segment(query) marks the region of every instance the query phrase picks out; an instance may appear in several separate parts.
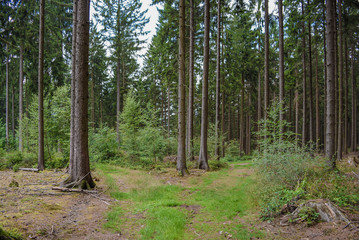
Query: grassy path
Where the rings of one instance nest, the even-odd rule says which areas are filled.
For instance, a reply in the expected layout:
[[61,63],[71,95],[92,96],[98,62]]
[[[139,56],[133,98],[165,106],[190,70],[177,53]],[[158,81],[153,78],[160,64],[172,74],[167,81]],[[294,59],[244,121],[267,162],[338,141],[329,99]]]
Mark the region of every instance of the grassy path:
[[111,196],[118,200],[107,214],[107,222],[104,226],[117,232],[125,239],[243,239],[258,238],[263,239],[264,235],[252,227],[257,209],[256,202],[252,196],[254,185],[249,162],[243,163],[232,163],[228,169],[223,169],[219,171],[206,173],[200,170],[191,170],[191,175],[183,178],[177,177],[175,170],[171,169],[161,173],[130,170],[112,166],[100,164],[96,166],[97,171],[105,180]]

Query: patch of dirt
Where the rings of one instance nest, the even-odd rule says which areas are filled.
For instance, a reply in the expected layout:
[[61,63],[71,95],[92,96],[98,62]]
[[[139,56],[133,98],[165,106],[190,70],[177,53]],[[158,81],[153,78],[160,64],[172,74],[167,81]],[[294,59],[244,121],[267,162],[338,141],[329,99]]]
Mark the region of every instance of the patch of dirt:
[[[118,234],[113,233],[103,230],[102,226],[105,222],[104,212],[108,210],[109,205],[113,200],[109,199],[105,194],[99,194],[67,193],[51,190],[51,187],[58,184],[66,178],[66,174],[59,172],[46,171],[38,173],[30,172],[24,172],[0,171],[0,221],[3,227],[10,229],[17,229],[25,238],[32,239],[119,239]],[[19,183],[19,187],[9,187],[10,182],[14,180]],[[103,189],[103,182],[96,182],[99,192]]]

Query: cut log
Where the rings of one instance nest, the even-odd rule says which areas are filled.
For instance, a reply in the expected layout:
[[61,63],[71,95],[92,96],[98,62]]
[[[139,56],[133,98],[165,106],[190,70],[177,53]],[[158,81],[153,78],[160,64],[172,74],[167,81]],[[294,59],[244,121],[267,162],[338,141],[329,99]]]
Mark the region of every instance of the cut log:
[[300,212],[303,207],[309,207],[315,209],[319,216],[320,221],[327,222],[334,222],[343,221],[347,223],[350,223],[350,221],[333,203],[328,200],[321,199],[318,199],[314,200],[309,200],[299,206],[291,215],[292,219],[294,218],[298,218]]
[[52,187],[52,190],[56,190],[64,192],[76,192],[87,193],[96,194],[99,192],[95,190],[89,190],[74,188],[57,187]]
[[39,169],[35,168],[19,168],[19,170],[25,171],[38,172],[39,172]]

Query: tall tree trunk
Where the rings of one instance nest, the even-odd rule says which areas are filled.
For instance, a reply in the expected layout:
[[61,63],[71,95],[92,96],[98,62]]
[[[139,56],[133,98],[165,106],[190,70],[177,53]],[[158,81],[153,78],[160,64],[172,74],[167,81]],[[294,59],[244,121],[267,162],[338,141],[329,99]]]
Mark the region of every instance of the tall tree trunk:
[[258,132],[260,127],[259,125],[259,121],[260,121],[262,117],[261,113],[262,109],[260,108],[262,108],[261,93],[261,77],[260,70],[258,71],[258,75],[257,92],[257,119],[258,123],[257,126],[257,130]]
[[[299,81],[300,80],[296,79],[295,97],[295,101],[294,99],[295,105],[295,133],[297,138],[299,139],[299,108],[299,90],[298,92],[299,86]],[[298,76],[298,74],[296,71],[296,75]]]
[[336,168],[335,157],[335,101],[334,103],[335,95],[335,68],[334,31],[335,26],[334,11],[335,11],[334,4],[335,0],[327,0],[326,9],[327,13],[326,16],[327,54],[327,108],[326,117],[327,121],[326,134],[326,145],[325,154],[328,162],[328,166],[332,169]]
[[9,60],[10,56],[8,50],[8,44],[6,44],[6,52],[7,56],[6,61],[6,139],[7,149],[9,150],[9,114]]
[[14,140],[15,138],[15,94],[14,83],[12,86],[12,136]]
[[251,95],[249,91],[248,93],[248,107],[247,116],[246,135],[246,154],[249,155],[251,150],[251,110],[250,112],[251,106]]
[[[282,11],[283,9],[282,4],[282,0],[278,0],[279,23],[279,100],[282,105],[283,108],[284,106],[284,83],[285,85],[284,78],[284,43],[283,34],[284,36],[283,29],[283,15]],[[284,111],[281,111],[279,117],[280,121],[284,121]],[[283,134],[284,130],[282,126],[280,130]]]
[[348,67],[348,54],[347,37],[345,37],[344,44],[345,44],[344,49],[345,57],[344,55],[345,63],[345,85],[344,83],[345,88],[344,111],[344,120],[345,118],[344,125],[344,138],[343,149],[345,154],[347,153],[348,149],[349,138],[347,137],[349,136],[348,129],[348,110],[349,112],[348,104],[349,106],[348,97],[348,87],[349,83],[348,80],[349,76]]
[[267,116],[267,111],[269,107],[269,25],[268,0],[265,0],[265,61],[264,66],[265,64],[264,79],[264,117],[266,120]]
[[22,128],[22,124],[23,106],[23,83],[24,79],[23,64],[23,46],[21,43],[20,48],[20,54],[19,73],[19,127],[18,131],[19,137],[19,151],[23,152],[23,143]]
[[305,37],[306,39],[305,24],[304,20],[305,14],[304,5],[304,1],[302,0],[302,15],[303,19],[302,28],[302,69],[302,78],[303,76],[302,85],[302,90],[303,88],[302,98],[303,102],[302,107],[302,145],[306,145],[306,138],[307,126],[306,122],[307,118],[306,109],[307,111],[306,100],[307,96],[306,91],[306,53],[305,48],[306,50],[306,44]]
[[316,75],[315,86],[315,90],[316,90],[315,94],[316,102],[315,100],[316,122],[316,139],[315,144],[316,142],[316,147],[317,151],[319,151],[320,139],[320,118],[319,99],[320,95],[319,84],[319,61],[317,44],[314,46],[316,46],[315,51],[316,51],[315,60]]
[[170,84],[168,79],[167,88],[167,105],[168,103],[167,110],[167,126],[168,138],[170,138],[170,117],[171,113],[170,106],[170,99],[171,95],[170,90]]
[[190,0],[190,36],[189,57],[189,90],[188,105],[188,109],[187,140],[187,154],[190,161],[194,160],[193,147],[193,121],[194,93],[194,37],[195,33],[194,12],[194,0]]
[[[327,104],[326,106],[327,102],[327,45],[326,24],[324,21],[323,26],[323,36],[324,54],[324,112],[323,110],[324,114],[323,121],[324,119],[323,136],[323,141],[324,149],[326,149],[326,136],[327,118]],[[326,8],[323,8],[323,19],[326,19]]]
[[74,124],[75,129],[74,144],[75,142],[74,151],[74,164],[71,169],[70,176],[66,181],[66,187],[77,187],[84,189],[93,188],[95,184],[91,176],[89,159],[88,142],[88,85],[89,73],[88,68],[89,46],[89,18],[90,0],[77,0],[76,42],[77,46],[76,49],[75,80],[76,78],[75,87],[75,91],[76,99],[74,107],[75,107],[75,115]]
[[221,113],[221,130],[223,135],[222,140],[222,151],[221,155],[223,159],[225,156],[225,137],[226,133],[225,128],[225,98],[224,83],[224,79],[222,74],[222,82],[221,80],[222,88],[222,97],[221,95],[222,100]]
[[351,69],[352,89],[352,100],[351,98],[352,104],[352,120],[351,122],[352,124],[351,129],[352,127],[351,134],[351,151],[356,151],[357,143],[357,93],[355,67],[354,63],[355,61],[355,46],[353,43],[351,49],[352,50],[351,63]]
[[198,166],[200,169],[209,170],[208,159],[207,139],[208,129],[208,91],[209,57],[209,36],[210,14],[210,0],[205,0],[205,5],[204,28],[204,49],[203,68],[203,72],[202,95],[202,107],[201,114],[202,112],[201,121],[201,134],[200,151],[198,163]]
[[74,122],[75,116],[75,107],[76,97],[75,93],[76,91],[75,87],[76,79],[76,47],[77,24],[77,8],[78,0],[73,0],[73,20],[72,41],[72,63],[71,68],[72,72],[71,81],[71,109],[70,130],[70,155],[69,172],[71,172],[74,165],[74,150],[75,142],[74,144],[75,136],[75,126]]
[[[309,66],[309,139],[312,143],[314,139],[313,132],[314,134],[314,122],[313,117],[314,119],[313,108],[313,87],[312,80],[313,76],[312,71],[312,51],[311,28],[311,22],[309,17],[308,22],[308,40]],[[307,4],[309,8],[309,0],[308,0]]]
[[95,98],[94,87],[94,83],[93,72],[91,72],[91,125],[93,130],[95,131]]
[[245,145],[244,140],[245,142],[245,126],[244,109],[244,100],[245,102],[244,93],[245,95],[244,86],[244,79],[245,81],[244,73],[242,73],[242,78],[241,83],[242,81],[241,92],[240,110],[240,119],[237,120],[240,120],[240,129],[239,127],[240,132],[239,136],[240,136],[239,140],[240,144],[240,152],[241,156],[244,152]]
[[38,113],[39,117],[38,122],[39,120],[38,127],[38,169],[40,170],[44,170],[44,129],[43,106],[43,79],[44,57],[44,24],[45,4],[45,0],[40,0],[40,20],[39,43],[39,55],[38,78]]
[[343,125],[342,121],[343,107],[343,78],[344,74],[343,63],[343,43],[342,22],[342,0],[338,0],[339,10],[339,52],[338,50],[339,56],[339,71],[338,92],[338,121],[337,125],[338,129],[337,142],[337,160],[341,160],[342,156],[342,151],[343,135],[342,131]]
[[221,72],[220,63],[221,65],[220,54],[221,54],[220,49],[221,29],[221,1],[217,0],[217,42],[216,49],[217,47],[216,72],[216,101],[215,132],[215,157],[218,161],[220,159],[220,155],[219,153],[220,149],[219,144],[219,135],[220,109],[220,81],[221,75],[220,70]]
[[121,84],[120,67],[120,58],[118,58],[117,61],[117,79],[116,77],[117,82],[116,105],[116,130],[117,136],[118,148],[120,145],[120,113],[121,95]]
[[185,0],[180,0],[179,7],[179,70],[178,93],[178,137],[177,160],[177,172],[182,176],[189,174],[186,166],[186,156],[185,145],[186,129],[185,114],[186,116],[185,105]]

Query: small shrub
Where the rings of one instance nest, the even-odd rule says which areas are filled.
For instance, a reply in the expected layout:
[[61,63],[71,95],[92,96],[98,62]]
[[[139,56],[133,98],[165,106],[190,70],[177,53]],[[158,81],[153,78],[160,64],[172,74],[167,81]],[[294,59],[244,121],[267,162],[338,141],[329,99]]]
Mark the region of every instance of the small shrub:
[[227,162],[215,160],[209,160],[209,166],[212,171],[216,171],[224,168],[229,168],[229,166]]
[[314,208],[308,207],[305,206],[300,209],[298,216],[299,216],[301,220],[305,222],[307,226],[311,226],[319,222],[319,214]]

